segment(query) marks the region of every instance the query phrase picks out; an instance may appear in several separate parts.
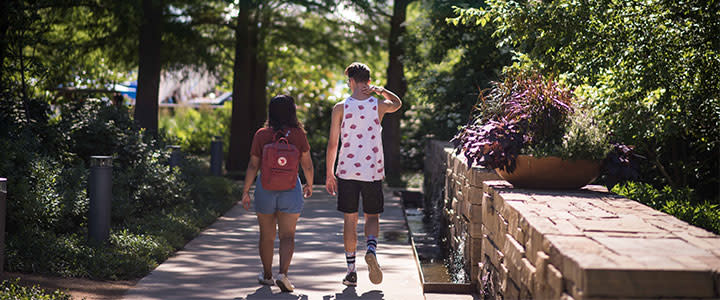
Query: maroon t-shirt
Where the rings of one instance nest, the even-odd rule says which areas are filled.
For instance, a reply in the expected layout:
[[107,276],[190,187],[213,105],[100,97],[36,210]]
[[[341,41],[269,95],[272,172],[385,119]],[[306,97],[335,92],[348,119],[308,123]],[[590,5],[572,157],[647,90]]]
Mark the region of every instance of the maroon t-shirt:
[[[263,127],[256,132],[254,136],[251,148],[251,155],[259,157],[262,157],[263,147],[267,144],[274,142],[275,133],[280,138],[280,133],[268,127]],[[291,128],[287,129],[282,129],[283,135],[289,130],[291,131],[287,137],[289,143],[292,144],[302,153],[309,151],[310,147],[306,135],[302,129],[298,128]]]

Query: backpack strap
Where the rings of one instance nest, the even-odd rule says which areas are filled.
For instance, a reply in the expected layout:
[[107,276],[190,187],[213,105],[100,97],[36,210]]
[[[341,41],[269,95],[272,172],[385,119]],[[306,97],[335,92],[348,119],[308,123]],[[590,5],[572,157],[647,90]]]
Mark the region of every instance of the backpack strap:
[[[283,134],[282,130],[275,131],[273,138],[273,142],[278,143],[282,143],[289,144],[289,142],[288,137],[290,133],[290,129],[288,129],[287,132],[286,132]],[[280,136],[279,138],[277,137]]]

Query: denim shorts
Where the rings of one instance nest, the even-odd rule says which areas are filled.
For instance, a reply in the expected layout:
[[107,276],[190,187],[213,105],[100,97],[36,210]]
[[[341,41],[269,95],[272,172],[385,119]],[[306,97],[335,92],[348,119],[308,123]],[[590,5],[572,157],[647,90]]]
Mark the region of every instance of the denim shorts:
[[256,179],[256,186],[254,194],[254,205],[256,213],[268,214],[272,214],[276,212],[291,213],[301,213],[303,208],[304,200],[302,193],[302,185],[298,176],[295,188],[283,191],[271,191],[265,190],[262,186],[261,178],[262,174],[259,174]]

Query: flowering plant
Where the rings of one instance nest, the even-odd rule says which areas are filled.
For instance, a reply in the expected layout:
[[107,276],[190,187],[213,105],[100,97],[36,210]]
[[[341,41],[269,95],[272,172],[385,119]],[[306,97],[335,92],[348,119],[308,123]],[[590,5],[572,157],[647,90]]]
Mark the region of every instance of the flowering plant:
[[612,166],[605,166],[604,170],[612,170],[615,175],[635,173],[619,170],[631,166],[627,163],[628,155],[618,158],[620,153],[628,153],[626,145],[611,144],[607,128],[597,121],[592,112],[576,105],[573,91],[559,83],[536,72],[515,70],[507,73],[503,82],[494,82],[492,87],[482,92],[468,124],[461,128],[452,141],[458,154],[465,155],[469,167],[474,164],[489,168],[513,172],[516,167],[516,157],[521,154],[539,157],[555,156],[571,160],[583,159],[590,160],[604,160]]

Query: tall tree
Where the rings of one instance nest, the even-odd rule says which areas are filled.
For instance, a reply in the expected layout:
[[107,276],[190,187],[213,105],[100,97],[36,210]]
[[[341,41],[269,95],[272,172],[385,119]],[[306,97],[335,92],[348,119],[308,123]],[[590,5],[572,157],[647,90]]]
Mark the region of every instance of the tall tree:
[[[335,59],[341,52],[335,45],[340,42],[327,37],[335,36],[335,32],[322,31],[325,27],[310,28],[303,22],[311,13],[313,17],[320,16],[333,23],[328,16],[332,9],[333,1],[325,0],[307,1],[303,0],[291,1],[258,1],[244,0],[240,2],[236,26],[235,61],[233,71],[233,113],[231,123],[231,139],[226,169],[234,171],[243,170],[247,165],[252,138],[255,131],[265,123],[267,110],[267,91],[270,60],[285,47],[292,47],[299,50],[295,55],[300,56],[315,51],[326,53],[325,58]],[[317,38],[323,35],[327,38]],[[331,48],[335,51],[326,51]]]
[[143,128],[154,134],[157,133],[158,123],[158,101],[160,78],[162,65],[161,54],[162,41],[163,5],[163,0],[142,0],[142,15],[140,31],[138,52],[139,56],[138,81],[136,104],[134,112],[135,121]]
[[[406,17],[406,13],[407,7],[412,0],[395,0],[393,7],[393,14],[390,21],[391,26],[388,45],[389,49],[389,58],[387,72],[387,89],[394,92],[399,97],[403,99],[407,90],[407,83],[404,73],[404,67],[401,59],[404,55],[404,46],[401,38],[405,31],[404,25]],[[400,141],[401,137],[400,128],[400,122],[403,115],[407,108],[405,103],[403,108],[393,113],[387,114],[384,118],[382,123],[383,129],[383,140],[385,163],[388,184],[395,187],[401,183],[401,176],[402,166],[400,148]]]
[[250,20],[250,1],[242,0],[240,4],[236,23],[235,32],[236,36],[232,99],[233,103],[232,110],[230,137],[229,154],[226,166],[226,170],[241,170],[247,166],[249,159],[248,152],[249,154],[253,135],[253,119],[254,115],[253,110],[254,105],[251,97],[252,88],[251,84],[252,72],[250,55],[249,50],[250,30],[249,26]]

